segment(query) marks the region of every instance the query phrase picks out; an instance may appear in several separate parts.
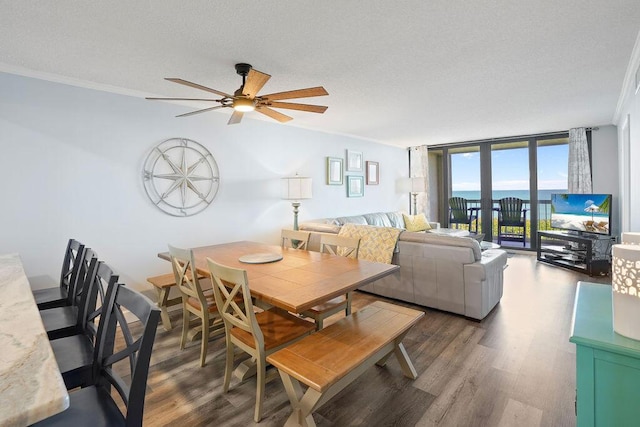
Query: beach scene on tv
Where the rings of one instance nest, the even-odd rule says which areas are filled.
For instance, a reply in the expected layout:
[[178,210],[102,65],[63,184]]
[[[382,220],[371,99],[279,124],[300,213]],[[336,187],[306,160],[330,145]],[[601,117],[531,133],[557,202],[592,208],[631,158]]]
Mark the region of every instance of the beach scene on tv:
[[609,234],[611,195],[605,194],[552,194],[551,201],[551,226],[555,228],[595,233]]

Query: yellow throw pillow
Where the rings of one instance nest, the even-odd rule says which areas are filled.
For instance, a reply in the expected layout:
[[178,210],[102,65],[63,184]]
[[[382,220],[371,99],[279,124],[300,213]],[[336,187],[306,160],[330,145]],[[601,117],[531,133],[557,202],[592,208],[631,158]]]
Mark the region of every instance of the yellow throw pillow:
[[405,227],[407,231],[417,232],[422,231],[430,230],[432,228],[429,223],[424,213],[416,215],[409,215],[403,214],[403,218],[405,223]]

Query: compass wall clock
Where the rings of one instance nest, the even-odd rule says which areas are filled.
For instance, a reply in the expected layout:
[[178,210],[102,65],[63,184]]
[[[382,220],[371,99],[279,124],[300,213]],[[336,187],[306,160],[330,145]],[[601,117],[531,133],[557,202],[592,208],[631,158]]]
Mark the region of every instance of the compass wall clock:
[[217,164],[211,153],[203,146],[195,141],[184,138],[171,138],[154,147],[148,155],[145,161],[143,175],[143,181],[145,190],[152,203],[167,214],[182,217],[193,215],[202,211],[212,202],[216,195],[219,185],[219,172]]

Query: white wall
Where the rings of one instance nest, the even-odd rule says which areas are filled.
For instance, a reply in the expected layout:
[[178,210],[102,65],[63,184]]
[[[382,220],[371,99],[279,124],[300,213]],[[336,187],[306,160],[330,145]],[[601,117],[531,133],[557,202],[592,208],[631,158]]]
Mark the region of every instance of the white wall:
[[[28,276],[58,277],[66,241],[72,236],[92,248],[119,273],[123,282],[137,288],[146,287],[145,277],[170,271],[169,264],[156,258],[156,253],[167,250],[167,243],[190,247],[240,240],[253,240],[276,244],[281,228],[292,227],[292,204],[280,199],[280,177],[298,174],[313,177],[313,199],[301,201],[300,220],[380,211],[407,210],[409,196],[395,193],[395,180],[408,176],[407,150],[352,138],[299,129],[295,127],[245,118],[240,125],[226,126],[230,114],[213,112],[185,118],[173,118],[189,109],[184,107],[0,73],[0,253],[20,252]],[[148,200],[142,182],[142,167],[149,150],[161,141],[175,137],[190,138],[204,145],[215,157],[221,173],[220,189],[211,206],[193,217],[177,218],[163,213]],[[364,198],[347,198],[345,186],[325,186],[326,156],[345,157],[345,149],[363,151],[364,160],[380,161],[380,186],[365,186]]]
[[618,172],[621,204],[621,231],[640,231],[640,192],[637,187],[640,180],[640,92],[636,93],[636,79],[640,78],[640,34],[639,32],[626,75],[614,119],[618,132]]

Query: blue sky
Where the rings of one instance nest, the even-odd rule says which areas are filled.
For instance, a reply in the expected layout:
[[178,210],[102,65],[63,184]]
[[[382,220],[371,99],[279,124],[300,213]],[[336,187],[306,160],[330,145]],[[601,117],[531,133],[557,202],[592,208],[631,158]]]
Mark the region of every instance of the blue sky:
[[[523,148],[492,151],[492,174],[493,180],[492,184],[493,190],[529,190],[529,177],[528,150]],[[553,145],[538,147],[538,190],[567,189],[567,171],[568,145]],[[480,155],[478,151],[472,153],[456,154],[452,155],[452,191],[480,191]]]

